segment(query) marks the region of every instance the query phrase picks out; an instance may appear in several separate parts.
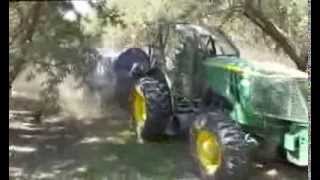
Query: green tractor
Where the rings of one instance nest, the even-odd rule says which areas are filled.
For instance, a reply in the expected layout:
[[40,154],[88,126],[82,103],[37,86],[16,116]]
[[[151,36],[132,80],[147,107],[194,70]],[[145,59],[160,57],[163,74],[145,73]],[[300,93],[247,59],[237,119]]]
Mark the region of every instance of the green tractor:
[[[176,24],[169,27],[170,35],[168,39],[173,40],[171,47],[176,66],[182,68],[179,74],[175,74],[176,70],[171,72],[153,62],[151,68],[137,78],[130,96],[131,112],[137,135],[139,139],[154,140],[162,136],[172,136],[187,135],[192,156],[200,171],[202,177],[206,179],[245,179],[248,174],[253,146],[259,144],[266,148],[267,153],[268,146],[277,148],[278,155],[282,153],[287,161],[298,166],[308,166],[308,149],[309,141],[308,130],[309,126],[308,119],[309,108],[308,101],[309,91],[307,74],[296,70],[279,69],[278,66],[257,64],[240,58],[239,51],[225,34],[217,29],[209,31],[201,27],[189,24]],[[156,57],[151,55],[151,60],[155,61]],[[158,49],[153,48],[153,53]]]

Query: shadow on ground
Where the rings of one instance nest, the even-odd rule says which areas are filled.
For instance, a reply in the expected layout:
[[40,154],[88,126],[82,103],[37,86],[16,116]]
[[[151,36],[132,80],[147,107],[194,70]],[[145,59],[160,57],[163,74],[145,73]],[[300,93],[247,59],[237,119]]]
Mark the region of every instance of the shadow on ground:
[[[28,180],[37,179],[51,179],[68,180],[72,179],[95,180],[145,180],[143,179],[162,180],[178,179],[185,180],[194,180],[198,179],[195,173],[194,168],[188,153],[187,145],[185,142],[167,141],[160,143],[156,143],[136,144],[134,134],[128,130],[128,121],[126,116],[122,113],[116,112],[107,117],[96,119],[84,119],[80,120],[57,115],[51,115],[37,122],[33,117],[31,101],[24,99],[20,99],[20,104],[24,104],[26,108],[11,106],[9,124],[9,171],[10,179],[24,179]],[[256,163],[256,171],[253,171],[250,180],[303,180],[307,179],[307,170],[297,168],[284,163],[277,162],[266,164]]]
[[[177,171],[177,164],[184,164],[185,158],[185,145],[182,143],[174,143],[166,142],[160,143],[136,144],[134,134],[128,130],[128,121],[119,116],[112,116],[103,118],[95,119],[78,120],[54,115],[47,117],[40,122],[36,122],[33,117],[33,112],[27,109],[17,108],[10,111],[9,130],[9,173],[11,179],[119,179],[173,179],[181,177],[179,176],[187,177],[188,175],[180,170],[186,165],[180,165]],[[18,103],[26,105],[28,103],[21,103],[25,100],[20,99]],[[185,172],[192,173],[192,169],[183,171]]]

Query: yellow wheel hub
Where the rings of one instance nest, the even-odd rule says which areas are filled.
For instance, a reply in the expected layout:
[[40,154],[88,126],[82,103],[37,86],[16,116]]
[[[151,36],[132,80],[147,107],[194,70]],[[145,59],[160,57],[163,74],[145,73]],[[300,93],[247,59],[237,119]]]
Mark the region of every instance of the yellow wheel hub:
[[133,119],[137,126],[143,125],[147,117],[146,108],[146,103],[145,98],[140,88],[136,87],[135,87],[132,92],[132,109]]
[[199,130],[201,131],[197,133],[196,140],[196,147],[198,159],[199,159],[201,164],[205,169],[208,174],[214,174],[220,165],[221,163],[221,157],[222,155],[220,146],[217,140],[217,138],[214,134],[204,130]]

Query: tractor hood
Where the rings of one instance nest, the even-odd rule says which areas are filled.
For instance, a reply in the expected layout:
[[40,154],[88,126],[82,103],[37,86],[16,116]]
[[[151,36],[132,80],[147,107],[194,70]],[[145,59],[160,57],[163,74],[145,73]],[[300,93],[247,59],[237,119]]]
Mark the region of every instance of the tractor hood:
[[[239,100],[245,111],[261,116],[266,116],[271,118],[291,121],[303,123],[307,123],[309,110],[308,99],[310,92],[308,85],[308,77],[306,73],[294,69],[290,69],[276,64],[256,63],[235,57],[213,57],[204,61],[204,65],[209,79],[209,85],[213,75],[217,78],[217,75],[211,74],[215,71],[223,72],[226,78],[222,80],[229,85],[224,86],[224,89],[218,89],[218,91],[225,95],[230,100],[235,99],[234,96],[238,96]],[[237,95],[230,93],[230,87],[234,87],[237,86],[238,91]],[[211,84],[211,86],[216,86],[216,84]]]

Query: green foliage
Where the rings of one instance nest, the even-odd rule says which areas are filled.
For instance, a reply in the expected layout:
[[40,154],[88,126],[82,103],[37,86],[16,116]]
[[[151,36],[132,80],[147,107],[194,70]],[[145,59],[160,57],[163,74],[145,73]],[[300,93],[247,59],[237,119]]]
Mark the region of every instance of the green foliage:
[[[26,66],[33,65],[33,70],[26,79],[31,81],[35,74],[43,73],[47,75],[47,79],[42,84],[43,90],[42,94],[46,102],[52,102],[52,106],[57,99],[58,95],[57,85],[62,82],[67,75],[72,74],[74,77],[82,79],[89,71],[92,64],[96,58],[97,52],[93,49],[99,38],[99,33],[88,33],[83,27],[82,21],[83,17],[78,14],[76,21],[67,20],[64,16],[67,11],[74,11],[71,3],[67,1],[63,2],[54,1],[50,2],[45,2],[36,2],[32,3],[26,2],[10,2],[9,11],[9,62],[9,80],[11,84],[20,72],[24,70]],[[37,9],[39,18],[33,15]]]
[[[20,61],[36,64],[36,71],[41,72],[46,72],[50,76],[54,77],[58,80],[55,82],[60,82],[66,75],[76,69],[77,66],[81,67],[85,61],[84,54],[89,46],[88,46],[86,41],[89,37],[83,34],[78,23],[67,21],[64,19],[61,10],[66,5],[63,3],[51,2],[47,3],[44,11],[43,9],[42,19],[39,19],[33,32],[31,39],[26,42],[18,42],[10,47],[10,50],[16,50],[11,53],[10,63],[14,65],[22,62]],[[29,6],[28,3],[19,2],[20,7]],[[26,21],[30,21],[30,19],[26,19]],[[13,37],[16,34],[12,34]]]
[[[117,17],[123,26],[115,26],[109,25],[104,28],[105,33],[103,37],[104,45],[119,48],[131,46],[137,46],[139,47],[147,45],[156,40],[156,36],[159,32],[159,24],[165,24],[179,22],[196,22],[204,17],[211,7],[209,1],[203,0],[198,1],[188,0],[177,0],[173,1],[169,0],[156,1],[150,0],[124,1],[126,0],[111,0],[106,2],[107,6],[111,9],[117,11]],[[97,27],[93,29],[99,28]]]

